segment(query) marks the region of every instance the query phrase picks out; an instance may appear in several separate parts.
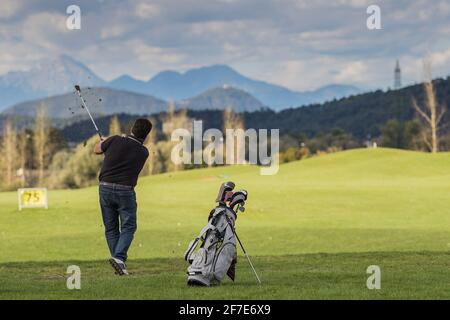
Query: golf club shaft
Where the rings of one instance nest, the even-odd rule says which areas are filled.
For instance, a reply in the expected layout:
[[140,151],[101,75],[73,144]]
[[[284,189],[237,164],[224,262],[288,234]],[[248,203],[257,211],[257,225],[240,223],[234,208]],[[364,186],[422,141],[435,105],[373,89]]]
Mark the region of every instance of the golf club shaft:
[[77,91],[78,95],[80,98],[84,108],[85,108],[94,126],[96,131],[100,138],[101,140],[102,138],[102,136],[88,108],[83,97],[82,96],[80,91]]
[[235,230],[233,231],[240,245],[242,250],[243,250],[244,254],[252,269],[254,274],[255,274],[257,280],[260,285],[261,283],[261,281],[250,259],[250,258],[246,252]]
[[241,248],[246,258],[249,263],[256,278],[259,284],[261,285],[261,281],[250,259],[250,258],[247,253],[235,230],[231,224],[228,218],[228,217],[225,216],[227,223],[230,227],[231,228],[233,233],[236,237]]

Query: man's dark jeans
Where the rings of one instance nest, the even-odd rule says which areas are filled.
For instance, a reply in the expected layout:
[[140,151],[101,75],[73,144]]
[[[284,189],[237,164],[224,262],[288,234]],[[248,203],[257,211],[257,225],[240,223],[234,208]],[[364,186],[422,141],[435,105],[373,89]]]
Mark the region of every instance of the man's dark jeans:
[[99,190],[103,222],[105,227],[105,234],[108,246],[112,257],[117,258],[125,262],[127,258],[127,253],[133,239],[137,226],[136,212],[137,210],[136,195],[134,190],[125,188],[119,185],[100,185]]

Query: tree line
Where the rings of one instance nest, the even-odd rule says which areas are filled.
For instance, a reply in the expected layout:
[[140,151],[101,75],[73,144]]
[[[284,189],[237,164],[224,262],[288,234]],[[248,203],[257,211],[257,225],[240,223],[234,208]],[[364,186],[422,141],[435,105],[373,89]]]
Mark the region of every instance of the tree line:
[[[13,120],[6,120],[0,142],[1,152],[1,164],[0,171],[2,179],[0,190],[13,190],[19,187],[31,187],[36,186],[54,188],[79,188],[96,184],[103,157],[93,154],[93,148],[99,139],[97,135],[92,135],[92,126],[90,138],[74,146],[70,146],[63,137],[62,132],[52,127],[45,111],[45,106],[39,109],[34,125],[20,130],[15,129]],[[195,165],[174,164],[171,159],[172,149],[177,142],[171,141],[171,134],[174,129],[181,128],[192,130],[193,118],[189,117],[187,109],[176,111],[174,105],[169,105],[164,117],[150,119],[155,126],[146,142],[146,146],[150,151],[150,156],[142,171],[141,176],[208,166],[207,164]],[[108,136],[125,134],[130,132],[130,128],[136,117],[130,118],[128,122],[122,122],[118,116],[113,116],[109,121],[108,130],[103,130]],[[222,112],[224,128],[245,129],[242,118],[229,109]]]
[[13,120],[7,119],[4,125],[0,143],[0,169],[1,175],[0,188],[3,190],[12,190],[18,187],[43,184],[48,174],[49,164],[52,162],[53,156],[58,150],[67,147],[67,143],[59,130],[51,127],[46,112],[45,106],[40,107],[33,126],[19,131],[16,128]]

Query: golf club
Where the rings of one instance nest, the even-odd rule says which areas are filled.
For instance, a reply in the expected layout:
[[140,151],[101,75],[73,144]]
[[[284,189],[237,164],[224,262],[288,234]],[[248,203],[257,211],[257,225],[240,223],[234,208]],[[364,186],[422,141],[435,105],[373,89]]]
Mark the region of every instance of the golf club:
[[[228,225],[229,225],[232,230],[233,233],[238,241],[243,252],[252,269],[255,276],[259,284],[261,285],[261,281],[246,251],[235,230],[230,223],[228,217],[226,217]],[[239,205],[239,210],[241,210],[240,207]]]
[[81,93],[81,89],[79,85],[76,85],[74,86],[77,93],[81,100],[83,106],[86,110],[94,126],[96,131],[102,141],[102,136],[91,114]]
[[228,201],[227,196],[231,193],[232,196],[232,190],[234,189],[235,185],[234,183],[230,181],[230,182],[223,183],[220,188],[216,201],[217,202],[224,205]]

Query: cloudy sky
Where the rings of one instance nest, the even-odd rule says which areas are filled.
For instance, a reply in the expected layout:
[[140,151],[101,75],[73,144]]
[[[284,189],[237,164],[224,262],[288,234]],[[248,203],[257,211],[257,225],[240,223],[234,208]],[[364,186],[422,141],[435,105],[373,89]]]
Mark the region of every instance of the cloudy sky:
[[[0,0],[0,75],[12,70],[27,70],[40,59],[66,54],[84,63],[105,80],[110,80],[125,73],[146,80],[160,71],[168,69],[183,71],[193,67],[215,64],[228,64],[245,75],[299,90],[308,90],[332,83],[352,84],[365,88],[385,88],[392,85],[395,60],[400,59],[405,83],[419,82],[422,78],[421,61],[425,55],[432,59],[434,76],[448,76],[450,72],[450,0],[238,0],[88,0],[82,1],[68,0]],[[81,7],[81,30],[68,30],[66,26],[66,8],[73,3]],[[367,6],[377,4],[381,9],[382,30],[368,30],[366,26]]]

